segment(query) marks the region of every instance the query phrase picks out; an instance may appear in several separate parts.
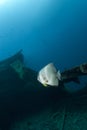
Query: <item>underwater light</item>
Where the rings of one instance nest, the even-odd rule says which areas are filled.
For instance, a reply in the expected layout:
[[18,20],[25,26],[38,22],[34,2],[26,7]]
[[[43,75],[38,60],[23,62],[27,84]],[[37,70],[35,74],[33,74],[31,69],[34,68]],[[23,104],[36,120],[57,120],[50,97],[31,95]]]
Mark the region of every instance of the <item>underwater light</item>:
[[0,5],[2,5],[6,3],[6,0],[0,0]]

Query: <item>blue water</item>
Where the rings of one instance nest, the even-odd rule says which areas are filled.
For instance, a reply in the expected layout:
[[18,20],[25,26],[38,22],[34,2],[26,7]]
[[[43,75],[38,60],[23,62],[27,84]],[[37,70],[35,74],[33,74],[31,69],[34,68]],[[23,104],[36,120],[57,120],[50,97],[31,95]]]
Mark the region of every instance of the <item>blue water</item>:
[[[61,72],[67,69],[74,67],[83,63],[87,63],[87,0],[0,0],[0,61],[9,57],[13,55],[21,49],[23,49],[24,58],[25,62],[25,66],[27,66],[32,69],[38,71],[48,63],[53,62],[57,69]],[[60,93],[59,88],[51,88],[53,87],[46,88],[36,83],[36,79],[32,84],[31,78],[29,79],[29,83],[24,84],[24,82],[20,81],[19,78],[17,79],[13,76],[10,80],[11,75],[7,76],[9,69],[6,74],[4,73],[0,73],[2,77],[0,81],[0,130],[9,130],[11,123],[20,119],[22,120],[30,114],[33,114],[47,108],[51,103],[51,108],[55,107],[54,108],[54,112],[56,112],[60,109],[55,108],[56,103],[60,101],[64,100],[65,105],[63,114],[68,118],[65,112],[66,112],[71,113],[69,117],[71,124],[74,123],[74,128],[81,128],[79,127],[75,127],[76,124],[79,125],[78,121],[82,120],[83,126],[83,130],[85,125],[84,118],[86,118],[87,111],[86,113],[87,108],[82,109],[82,106],[87,106],[87,102],[84,96],[81,102],[85,105],[81,105],[75,108],[71,105],[73,103],[71,101],[66,104],[64,98],[67,98],[66,94]],[[72,82],[70,83],[64,84],[65,90],[71,93],[75,92],[86,86],[87,88],[87,76],[82,76],[84,77],[80,77],[81,84],[77,84]],[[42,123],[43,127],[46,120],[46,126],[51,125],[52,119],[50,111],[49,112],[50,115],[46,115],[46,119],[45,119],[43,115]],[[57,114],[60,119],[60,123],[62,118],[62,110],[57,113]],[[64,116],[63,126],[63,128],[67,121],[69,127],[70,125],[66,119],[66,122]],[[53,127],[56,126],[56,118],[54,118],[54,123]],[[75,120],[72,120],[72,117],[77,117],[74,115],[78,116]],[[6,83],[2,78],[6,76]],[[84,116],[80,119],[78,114],[79,114]],[[68,112],[71,106],[72,107],[71,112]],[[36,123],[41,120],[41,116],[39,121],[35,119]],[[24,130],[25,128],[25,120],[24,122]],[[81,108],[81,112],[78,108]],[[49,121],[47,117],[50,117]],[[59,108],[60,103],[57,107]],[[48,120],[48,125],[47,123]],[[61,126],[63,125],[58,125]],[[36,128],[39,129],[41,128]]]
[[87,1],[85,0],[0,0],[4,2],[0,3],[0,60],[2,60],[12,55],[21,49],[23,49],[23,53],[25,57],[25,64],[29,67],[37,71],[50,62],[53,62],[57,68],[61,71],[67,69],[85,62],[87,62]]

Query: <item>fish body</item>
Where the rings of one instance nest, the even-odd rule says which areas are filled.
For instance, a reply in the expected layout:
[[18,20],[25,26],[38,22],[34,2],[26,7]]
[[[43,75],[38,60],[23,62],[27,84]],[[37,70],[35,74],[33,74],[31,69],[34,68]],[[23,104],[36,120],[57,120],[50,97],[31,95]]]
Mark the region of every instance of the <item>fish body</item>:
[[59,84],[59,80],[61,80],[61,74],[59,70],[58,73],[53,63],[50,63],[47,65],[39,71],[37,78],[38,81],[46,87],[49,85],[50,86],[58,86]]

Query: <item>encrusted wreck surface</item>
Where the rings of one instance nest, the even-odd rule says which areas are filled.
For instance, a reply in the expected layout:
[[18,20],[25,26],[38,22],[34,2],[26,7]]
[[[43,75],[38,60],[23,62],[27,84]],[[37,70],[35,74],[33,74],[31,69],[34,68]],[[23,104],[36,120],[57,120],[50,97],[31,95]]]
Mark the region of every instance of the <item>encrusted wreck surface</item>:
[[23,63],[23,59],[24,61],[23,57],[22,50],[21,50],[14,55],[13,56],[6,59],[2,61],[0,61],[0,71],[8,69],[8,68],[10,65],[10,63],[11,65],[14,61],[19,60]]
[[[54,103],[49,104],[49,105],[40,111],[36,113],[34,113],[28,117],[23,119],[24,120],[14,121],[16,122],[12,125],[11,130],[71,130],[69,129],[74,130],[86,130],[87,128],[87,98],[86,100],[87,96],[86,94],[86,97],[82,97],[78,99],[66,99],[68,98],[64,99],[65,98],[58,99],[58,102],[54,101]],[[34,109],[36,109],[35,107]]]

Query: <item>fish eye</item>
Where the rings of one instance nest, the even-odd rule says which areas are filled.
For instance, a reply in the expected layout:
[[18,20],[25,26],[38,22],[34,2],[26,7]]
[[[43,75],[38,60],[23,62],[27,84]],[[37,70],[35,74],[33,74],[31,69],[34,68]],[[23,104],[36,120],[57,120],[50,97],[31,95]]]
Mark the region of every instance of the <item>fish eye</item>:
[[48,83],[48,80],[45,81]]
[[43,80],[44,78],[45,82],[47,82],[49,81],[45,78],[47,77],[43,77]]

